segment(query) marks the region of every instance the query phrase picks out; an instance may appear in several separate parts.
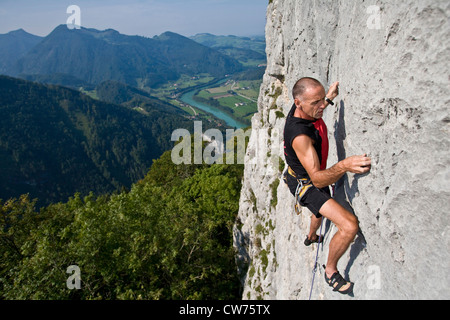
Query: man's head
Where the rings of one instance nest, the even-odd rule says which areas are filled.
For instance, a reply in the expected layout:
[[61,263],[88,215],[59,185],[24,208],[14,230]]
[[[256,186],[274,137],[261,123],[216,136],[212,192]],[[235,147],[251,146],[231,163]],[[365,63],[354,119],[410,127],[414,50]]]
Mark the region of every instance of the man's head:
[[309,77],[305,77],[297,81],[293,89],[293,95],[295,104],[302,114],[302,116],[309,120],[313,120],[322,118],[325,107],[325,90],[322,84],[317,80]]

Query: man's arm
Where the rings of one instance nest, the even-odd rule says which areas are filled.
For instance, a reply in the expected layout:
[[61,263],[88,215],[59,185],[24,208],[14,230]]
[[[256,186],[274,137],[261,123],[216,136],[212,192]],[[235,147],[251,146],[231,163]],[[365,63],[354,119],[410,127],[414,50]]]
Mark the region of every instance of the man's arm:
[[[333,100],[339,95],[339,82],[334,82],[330,87],[328,92],[326,96],[328,99]],[[325,108],[327,108],[329,104],[326,100],[325,103]]]
[[313,183],[317,188],[322,188],[333,184],[336,182],[347,172],[357,173],[362,174],[370,171],[371,160],[366,155],[360,156],[353,156],[339,162],[331,168],[324,170],[320,170],[320,165],[319,158],[313,144],[313,140],[309,137],[305,135],[299,135],[294,140],[292,144],[294,150],[298,158],[307,172]]

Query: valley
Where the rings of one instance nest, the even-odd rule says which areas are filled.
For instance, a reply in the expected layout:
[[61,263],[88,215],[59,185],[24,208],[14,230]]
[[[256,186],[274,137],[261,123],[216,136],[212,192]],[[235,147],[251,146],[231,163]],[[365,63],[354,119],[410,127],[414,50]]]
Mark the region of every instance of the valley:
[[[85,28],[70,30],[61,24],[45,37],[36,37],[22,30],[14,31],[0,36],[0,59],[3,63],[0,72],[8,77],[0,78],[2,85],[0,89],[1,105],[4,121],[0,135],[2,189],[0,199],[6,199],[27,193],[33,198],[39,198],[39,205],[65,200],[76,192],[86,195],[91,191],[100,194],[126,189],[145,175],[154,160],[173,147],[169,134],[175,129],[184,128],[191,131],[194,121],[202,121],[205,129],[214,128],[221,130],[250,127],[250,118],[257,110],[257,101],[265,65],[265,42],[259,38],[251,38],[202,34],[189,38],[170,32],[151,38],[124,35],[112,29],[100,30]],[[69,151],[60,141],[69,141],[75,151]],[[33,102],[26,94],[33,91]],[[13,143],[10,137],[17,137]]]

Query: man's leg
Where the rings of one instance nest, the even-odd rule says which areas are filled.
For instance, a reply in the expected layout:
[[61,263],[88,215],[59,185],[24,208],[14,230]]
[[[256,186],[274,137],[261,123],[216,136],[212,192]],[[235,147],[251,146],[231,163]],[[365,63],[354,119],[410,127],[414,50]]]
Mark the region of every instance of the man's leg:
[[[347,250],[349,246],[354,239],[358,231],[358,221],[356,217],[344,208],[333,199],[329,199],[322,207],[319,212],[325,217],[334,223],[338,229],[338,230],[331,241],[329,247],[329,253],[328,260],[325,271],[329,279],[334,273],[338,271],[337,268],[338,261]],[[345,290],[347,287],[343,287],[341,291]]]
[[312,215],[311,218],[310,232],[308,235],[308,239],[311,240],[315,240],[316,238],[316,236],[321,236],[316,234],[321,225],[322,221],[323,218],[318,218],[314,215]]

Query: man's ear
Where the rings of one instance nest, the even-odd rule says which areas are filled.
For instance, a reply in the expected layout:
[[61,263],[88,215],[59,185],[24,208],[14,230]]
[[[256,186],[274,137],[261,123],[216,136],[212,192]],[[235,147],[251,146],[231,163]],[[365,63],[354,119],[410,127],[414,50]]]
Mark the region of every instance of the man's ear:
[[297,98],[296,99],[295,97],[294,102],[297,108],[299,108],[301,111],[302,109],[301,101]]

